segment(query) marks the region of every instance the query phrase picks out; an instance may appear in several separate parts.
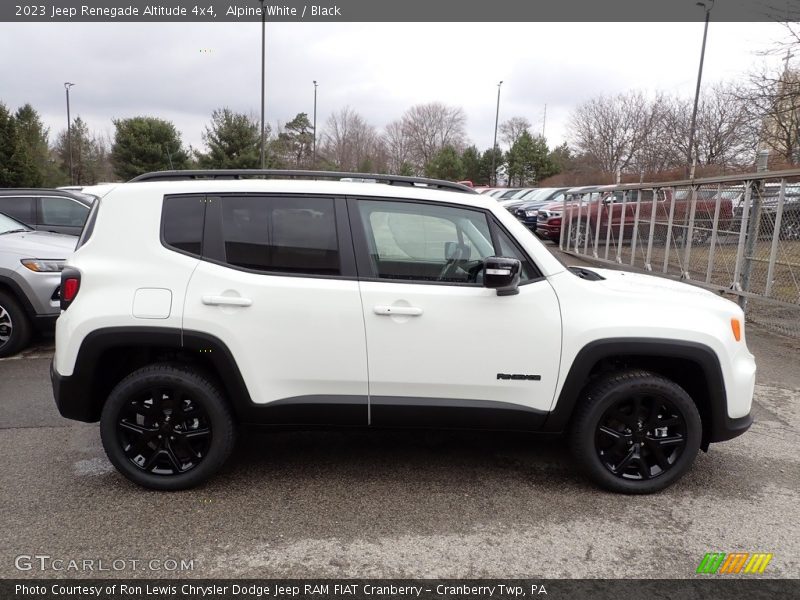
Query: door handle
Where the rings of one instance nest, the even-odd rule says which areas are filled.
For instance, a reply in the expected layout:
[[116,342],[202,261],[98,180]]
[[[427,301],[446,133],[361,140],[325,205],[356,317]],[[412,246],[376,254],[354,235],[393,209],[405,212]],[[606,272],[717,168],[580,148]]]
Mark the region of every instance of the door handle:
[[203,304],[213,306],[220,305],[233,306],[248,307],[252,305],[252,300],[248,298],[213,295],[204,295],[201,299]]
[[387,316],[397,315],[412,316],[419,316],[423,314],[423,309],[418,307],[408,306],[394,306],[381,305],[373,307],[373,310],[376,315]]

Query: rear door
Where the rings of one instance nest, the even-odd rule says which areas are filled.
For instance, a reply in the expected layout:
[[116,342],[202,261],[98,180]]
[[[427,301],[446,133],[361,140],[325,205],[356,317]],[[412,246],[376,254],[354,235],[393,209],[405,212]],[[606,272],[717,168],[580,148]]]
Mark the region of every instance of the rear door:
[[367,370],[364,323],[344,200],[331,197],[258,194],[233,194],[207,197],[203,258],[192,276],[187,290],[183,324],[184,331],[198,331],[213,335],[225,343],[232,354],[243,377],[259,421],[273,423],[367,425]]

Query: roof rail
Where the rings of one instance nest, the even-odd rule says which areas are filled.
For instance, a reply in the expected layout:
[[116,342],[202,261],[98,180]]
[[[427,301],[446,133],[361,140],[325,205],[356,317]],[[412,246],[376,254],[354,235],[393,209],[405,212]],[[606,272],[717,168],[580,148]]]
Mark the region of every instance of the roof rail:
[[130,180],[130,182],[170,181],[181,180],[262,178],[272,177],[279,178],[332,179],[366,180],[394,185],[415,187],[416,186],[467,193],[477,193],[470,187],[457,183],[442,180],[426,178],[394,175],[329,171],[293,170],[263,169],[212,169],[208,170],[179,170],[152,172],[140,175]]

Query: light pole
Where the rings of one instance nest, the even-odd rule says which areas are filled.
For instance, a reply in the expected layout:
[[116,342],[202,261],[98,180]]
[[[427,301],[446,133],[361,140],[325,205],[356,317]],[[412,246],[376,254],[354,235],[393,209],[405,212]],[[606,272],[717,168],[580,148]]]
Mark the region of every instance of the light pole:
[[689,169],[689,178],[693,179],[695,174],[696,156],[693,151],[693,147],[695,135],[696,121],[703,68],[708,26],[710,17],[710,13],[714,5],[714,0],[707,0],[703,2],[697,2],[696,5],[705,9],[705,24],[696,87],[693,109],[690,128],[689,144],[687,154],[687,161]]
[[74,186],[73,161],[71,139],[71,127],[70,104],[70,88],[76,84],[69,82],[65,82],[64,85],[66,93],[67,119],[68,123],[67,134],[70,180],[70,184]]
[[498,84],[497,100],[496,113],[496,117],[494,133],[494,139],[492,151],[492,171],[491,178],[495,186],[496,184],[496,158],[497,142],[496,144],[499,116],[500,92],[503,81],[501,80]]
[[317,130],[316,126],[317,114],[317,92],[318,84],[316,80],[313,81],[314,89],[314,97],[313,120],[313,149],[312,168],[316,168],[316,150]]
[[261,58],[261,127],[260,150],[260,165],[263,170],[265,167],[265,145],[266,141],[265,130],[265,13],[266,15],[265,6],[267,0],[259,0],[261,5],[262,29]]

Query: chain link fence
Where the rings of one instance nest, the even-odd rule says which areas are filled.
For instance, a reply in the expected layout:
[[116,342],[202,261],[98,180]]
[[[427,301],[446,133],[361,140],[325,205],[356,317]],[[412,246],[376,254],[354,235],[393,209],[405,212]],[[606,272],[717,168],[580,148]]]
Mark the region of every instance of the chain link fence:
[[566,193],[562,205],[554,210],[540,212],[539,226],[554,227],[553,220],[560,220],[559,244],[562,251],[600,262],[693,283],[734,297],[746,311],[747,318],[782,334],[800,338],[800,169],[661,183],[573,188]]

